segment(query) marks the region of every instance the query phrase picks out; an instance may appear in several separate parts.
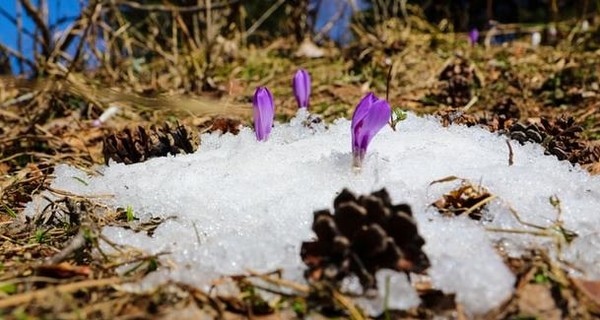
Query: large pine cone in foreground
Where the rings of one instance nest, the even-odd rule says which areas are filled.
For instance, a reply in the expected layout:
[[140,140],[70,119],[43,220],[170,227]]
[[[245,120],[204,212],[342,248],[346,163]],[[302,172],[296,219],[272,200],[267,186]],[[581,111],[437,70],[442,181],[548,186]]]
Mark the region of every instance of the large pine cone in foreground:
[[386,268],[399,271],[420,273],[426,270],[430,265],[429,259],[422,250],[425,240],[418,234],[417,225],[413,218],[410,206],[406,204],[392,205],[390,197],[385,189],[358,198],[345,188],[334,200],[334,215],[328,210],[315,211],[312,229],[318,237],[317,241],[303,242],[300,255],[308,268],[304,276],[311,281],[325,281],[335,284],[351,274],[355,274],[359,279],[364,289],[376,288],[375,274],[379,269]]
[[169,154],[192,153],[197,149],[200,143],[200,139],[198,133],[189,127],[178,123],[173,127],[166,123],[161,128],[153,125],[149,128],[139,126],[135,128],[126,128],[119,132],[104,137],[103,142],[103,153],[106,165],[110,158],[119,163],[129,164],[143,162],[150,158],[165,156]]

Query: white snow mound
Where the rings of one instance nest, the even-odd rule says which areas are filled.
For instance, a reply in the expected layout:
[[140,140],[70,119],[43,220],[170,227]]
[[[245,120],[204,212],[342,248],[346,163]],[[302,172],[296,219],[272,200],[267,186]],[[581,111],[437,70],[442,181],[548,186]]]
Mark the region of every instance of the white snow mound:
[[[149,275],[146,285],[171,279],[201,286],[222,275],[243,273],[249,269],[264,271],[283,268],[288,279],[301,280],[304,267],[299,255],[301,242],[312,239],[312,211],[331,207],[335,195],[345,187],[361,195],[386,187],[395,203],[405,202],[411,205],[426,243],[425,250],[432,262],[429,274],[435,287],[457,294],[457,299],[471,314],[479,314],[497,306],[512,294],[515,279],[494,249],[494,244],[501,239],[509,253],[517,254],[525,247],[548,246],[553,239],[509,233],[486,231],[488,227],[525,230],[511,215],[506,206],[511,205],[525,221],[549,227],[557,220],[557,210],[550,204],[549,197],[556,196],[561,201],[563,226],[580,235],[564,254],[574,265],[586,272],[585,277],[600,279],[600,238],[597,231],[600,224],[600,179],[553,157],[543,155],[542,147],[531,144],[521,146],[513,141],[514,165],[509,166],[506,139],[482,129],[459,126],[441,127],[434,118],[421,118],[409,113],[408,118],[399,124],[396,132],[387,126],[373,139],[361,173],[351,171],[350,122],[342,118],[327,128],[306,128],[300,123],[307,115],[301,111],[290,123],[276,125],[268,142],[257,142],[251,129],[245,128],[237,135],[203,134],[201,148],[195,154],[153,159],[140,164],[126,165],[113,163],[99,169],[103,175],[92,177],[77,169],[65,165],[57,166],[52,187],[83,195],[113,194],[107,204],[121,207],[132,206],[137,217],[148,220],[151,216],[176,217],[161,224],[152,237],[115,227],[106,227],[103,234],[117,243],[138,247],[150,253],[169,251],[168,259],[175,267],[161,269]],[[429,185],[433,180],[455,175],[481,185],[499,198],[490,203],[485,221],[479,222],[466,218],[444,218],[428,205],[458,185],[458,181]],[[405,308],[418,305],[419,299],[404,275],[391,272],[390,307]],[[39,198],[29,205],[29,215],[43,208],[44,201]],[[382,308],[375,306],[370,310],[377,313]],[[85,180],[86,185],[74,177]]]

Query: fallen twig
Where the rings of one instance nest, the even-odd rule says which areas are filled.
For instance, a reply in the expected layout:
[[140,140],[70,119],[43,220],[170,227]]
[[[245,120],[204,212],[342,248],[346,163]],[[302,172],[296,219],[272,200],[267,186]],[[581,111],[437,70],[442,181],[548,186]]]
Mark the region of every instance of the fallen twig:
[[506,142],[508,147],[509,153],[508,165],[511,166],[514,164],[513,158],[514,156],[513,150],[509,139],[507,139]]

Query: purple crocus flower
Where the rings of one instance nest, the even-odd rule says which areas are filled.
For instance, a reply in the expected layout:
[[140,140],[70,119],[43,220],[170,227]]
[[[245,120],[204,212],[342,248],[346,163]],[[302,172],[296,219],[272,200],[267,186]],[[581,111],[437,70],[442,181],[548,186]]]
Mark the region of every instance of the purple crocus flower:
[[258,87],[255,92],[253,99],[254,122],[255,132],[258,141],[262,141],[266,140],[270,134],[273,123],[275,112],[274,102],[273,97],[269,90],[265,87]]
[[368,145],[375,135],[387,124],[391,117],[391,108],[388,102],[384,99],[379,99],[372,93],[368,93],[359,103],[356,108],[353,115],[351,124],[352,136],[353,167],[360,168],[367,151]]
[[472,46],[474,46],[477,44],[479,36],[479,32],[477,28],[473,28],[469,33],[469,41]]
[[311,91],[311,79],[309,73],[303,69],[299,69],[295,74],[293,78],[292,85],[295,98],[297,102],[299,108],[308,108],[309,103],[309,99]]

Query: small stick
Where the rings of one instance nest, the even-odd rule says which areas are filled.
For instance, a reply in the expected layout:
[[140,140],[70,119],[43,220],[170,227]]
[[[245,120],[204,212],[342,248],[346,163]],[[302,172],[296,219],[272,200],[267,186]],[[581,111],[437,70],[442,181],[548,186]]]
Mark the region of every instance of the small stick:
[[258,29],[266,19],[272,15],[274,11],[275,11],[286,1],[284,0],[278,0],[277,2],[273,4],[270,8],[266,10],[263,14],[246,32],[243,36],[244,39],[246,39]]
[[43,13],[43,3],[41,3],[37,9],[29,0],[20,0],[20,3],[23,7],[26,13],[33,21],[36,27],[36,30],[40,30],[42,38],[41,41],[42,51],[45,57],[48,57],[50,53],[51,43],[51,39],[52,39],[50,30],[44,20]]
[[205,0],[205,9],[206,7],[205,15],[206,23],[205,28],[206,26],[206,32],[207,42],[211,43],[213,40],[213,36],[212,15],[212,4],[211,0]]
[[386,99],[389,103],[389,92],[392,75],[393,63],[392,63],[389,68],[387,75],[386,90]]
[[81,248],[85,246],[86,242],[84,230],[80,230],[76,235],[65,248],[64,248],[57,254],[47,259],[47,264],[58,264],[62,262],[67,259],[70,255]]
[[509,153],[508,165],[511,166],[514,164],[513,158],[514,156],[513,150],[509,139],[507,139],[506,142],[508,147]]
[[[23,29],[22,8],[21,3],[17,1],[16,3],[16,17],[17,25],[16,23],[17,31],[17,49],[19,53],[18,61],[19,69],[20,73],[24,73],[24,65],[25,57],[24,59],[23,40]],[[35,70],[36,66],[32,62],[31,66],[32,70]],[[33,38],[35,42],[35,37],[33,37]]]
[[192,225],[194,229],[198,245],[199,244],[203,243],[202,242],[199,232],[196,225],[195,220],[192,224]]

